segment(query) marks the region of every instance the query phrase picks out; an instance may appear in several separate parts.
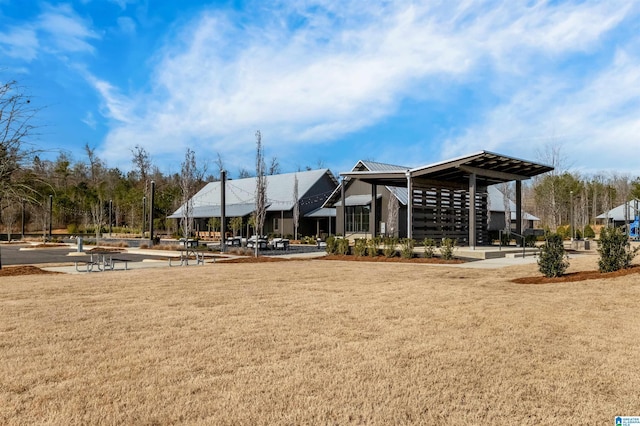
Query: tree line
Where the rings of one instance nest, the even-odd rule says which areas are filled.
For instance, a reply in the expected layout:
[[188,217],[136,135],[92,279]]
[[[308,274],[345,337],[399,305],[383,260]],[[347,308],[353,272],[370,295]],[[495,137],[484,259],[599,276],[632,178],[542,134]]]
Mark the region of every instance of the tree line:
[[[6,233],[18,233],[18,227],[24,222],[28,233],[43,232],[50,226],[66,229],[68,233],[99,232],[109,225],[128,232],[139,233],[148,228],[151,182],[155,182],[155,196],[153,208],[154,228],[163,233],[192,232],[190,221],[178,223],[166,218],[185,203],[189,209],[188,200],[206,183],[218,179],[220,170],[225,168],[220,154],[213,163],[217,168],[214,174],[209,174],[206,166],[197,165],[195,153],[188,148],[179,174],[164,174],[152,163],[150,153],[140,146],[135,146],[131,151],[131,169],[127,172],[108,166],[87,143],[83,149],[83,159],[75,160],[65,153],[59,153],[54,160],[43,159],[43,152],[29,143],[36,129],[31,120],[40,110],[32,105],[23,88],[13,80],[0,86],[0,220]],[[564,165],[565,160],[558,148],[548,148],[537,160],[555,167],[554,171],[526,182],[523,188],[523,209],[541,219],[541,226],[554,231],[573,222],[578,231],[594,224],[596,216],[634,198],[640,199],[640,178],[616,173],[585,175],[570,171]],[[266,165],[259,144],[256,174],[276,174],[280,172],[279,162],[275,157]],[[237,178],[251,177],[251,173],[242,169]],[[502,189],[509,197],[511,189],[506,185]]]

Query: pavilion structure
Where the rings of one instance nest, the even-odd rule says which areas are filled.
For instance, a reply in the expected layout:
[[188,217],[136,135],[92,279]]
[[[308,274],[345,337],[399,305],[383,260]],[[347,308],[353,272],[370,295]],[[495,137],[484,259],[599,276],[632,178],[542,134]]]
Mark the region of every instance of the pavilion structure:
[[[372,224],[378,223],[377,215],[380,210],[375,204],[379,202],[378,191],[379,186],[406,188],[408,199],[406,213],[406,236],[418,240],[426,238],[453,238],[460,244],[474,248],[478,245],[489,245],[487,224],[488,206],[487,186],[515,181],[516,227],[515,233],[522,235],[522,181],[553,170],[550,166],[487,151],[481,151],[473,154],[411,169],[402,169],[378,171],[354,171],[341,173],[341,205],[345,207],[345,182],[352,180],[362,181],[371,185],[370,212]],[[342,234],[346,236],[345,229],[346,217],[339,221],[342,225]],[[342,208],[338,212],[344,215],[346,209]],[[372,229],[374,236],[378,230]]]

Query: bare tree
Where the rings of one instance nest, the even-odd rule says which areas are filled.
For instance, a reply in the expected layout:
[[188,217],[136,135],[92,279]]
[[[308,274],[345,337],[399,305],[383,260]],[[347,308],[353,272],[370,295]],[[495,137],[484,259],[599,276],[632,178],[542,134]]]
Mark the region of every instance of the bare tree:
[[500,190],[503,196],[504,215],[505,225],[505,229],[509,234],[511,231],[511,204],[512,188],[509,182],[505,182],[500,184]]
[[[261,138],[261,133],[258,129],[256,133],[256,182],[255,205],[255,221],[256,237],[258,237],[263,234],[263,229],[266,215],[267,201],[266,195],[267,185],[265,173],[266,165],[265,165],[263,148]],[[258,257],[258,241],[256,238],[255,250],[255,256]]]
[[251,178],[251,173],[246,169],[245,168],[241,168],[238,173],[238,178],[241,179]]
[[2,210],[2,221],[5,226],[7,233],[7,241],[11,241],[11,239],[13,228],[20,218],[20,213],[21,213],[19,200],[9,198],[5,198],[6,202],[6,206]]
[[34,134],[35,126],[31,123],[38,110],[32,106],[29,98],[15,80],[0,85],[0,199],[10,193],[23,198],[28,197],[35,201],[35,193],[31,190],[31,186],[22,182],[15,182],[14,177],[26,160],[33,157],[37,150],[28,145],[27,139]]
[[269,176],[270,175],[275,175],[280,173],[281,171],[280,165],[278,160],[277,157],[272,157],[270,163],[268,171]]
[[398,230],[399,210],[399,203],[397,198],[395,195],[391,194],[388,205],[388,218],[387,220],[388,224],[387,228],[387,232],[391,237],[395,236]]
[[297,175],[294,175],[293,200],[294,204],[293,207],[293,211],[294,233],[294,239],[297,240],[298,238],[298,231],[300,211],[298,189],[298,180]]
[[190,148],[187,148],[184,161],[181,165],[181,172],[179,181],[182,199],[182,214],[180,223],[180,227],[184,238],[189,238],[192,234],[194,228],[193,213],[193,197],[196,193],[198,182],[202,178],[203,172],[197,169],[195,154]]
[[149,171],[151,168],[151,162],[149,153],[142,147],[137,145],[131,150],[133,157],[132,162],[137,169],[139,177],[141,182],[146,182]]

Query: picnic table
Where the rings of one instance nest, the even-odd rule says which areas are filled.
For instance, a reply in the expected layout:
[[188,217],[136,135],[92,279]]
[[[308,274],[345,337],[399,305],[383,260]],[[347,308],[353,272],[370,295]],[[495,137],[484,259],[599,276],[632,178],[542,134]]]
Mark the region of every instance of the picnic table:
[[197,249],[197,245],[193,243],[196,240],[181,240],[182,246],[178,249],[179,253],[179,257],[175,258],[169,257],[169,266],[173,266],[172,264],[172,260],[179,260],[181,266],[189,266],[189,260],[192,259],[196,261],[196,265],[200,264],[204,264],[204,251]]
[[[75,267],[78,272],[92,272],[96,267],[98,272],[103,272],[109,270],[113,271],[117,263],[124,263],[124,270],[128,270],[128,264],[129,260],[113,257],[123,251],[120,249],[111,249],[95,248],[85,252],[90,256],[82,260],[75,260]],[[85,271],[81,271],[79,267],[82,263],[85,267]]]

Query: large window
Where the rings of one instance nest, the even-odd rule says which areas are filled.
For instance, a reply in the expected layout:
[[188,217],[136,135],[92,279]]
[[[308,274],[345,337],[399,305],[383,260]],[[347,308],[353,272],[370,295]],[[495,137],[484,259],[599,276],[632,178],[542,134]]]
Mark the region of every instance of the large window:
[[346,232],[359,233],[365,233],[369,232],[369,228],[370,206],[367,205],[363,206],[346,206]]

